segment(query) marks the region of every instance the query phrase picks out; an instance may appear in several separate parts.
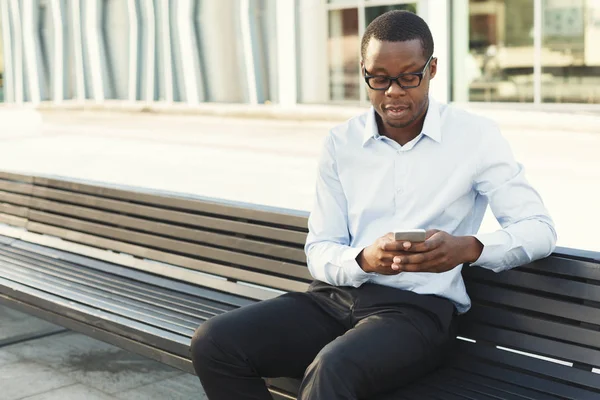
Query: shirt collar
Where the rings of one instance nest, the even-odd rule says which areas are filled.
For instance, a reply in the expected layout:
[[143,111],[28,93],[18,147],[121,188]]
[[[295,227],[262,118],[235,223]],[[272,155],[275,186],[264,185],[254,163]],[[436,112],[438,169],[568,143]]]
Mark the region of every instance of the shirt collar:
[[[429,103],[423,126],[422,133],[439,143],[442,139],[441,125],[441,121],[439,105],[435,100],[430,97],[429,99]],[[363,140],[363,146],[372,138],[378,140],[381,136],[378,131],[375,115],[375,109],[371,107],[367,115]]]

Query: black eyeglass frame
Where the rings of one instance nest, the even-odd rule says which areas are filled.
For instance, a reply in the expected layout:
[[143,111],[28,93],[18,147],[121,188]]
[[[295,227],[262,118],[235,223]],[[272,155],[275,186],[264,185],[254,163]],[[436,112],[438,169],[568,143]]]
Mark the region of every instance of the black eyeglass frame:
[[[387,91],[395,81],[402,89],[410,89],[419,87],[422,81],[424,75],[429,65],[434,58],[433,55],[431,55],[423,68],[421,72],[407,73],[403,73],[393,77],[382,75],[372,75],[368,72],[364,66],[363,67],[364,79],[368,86],[373,90],[382,91]],[[370,79],[377,78],[387,78],[389,83],[386,88],[373,88],[370,83]],[[399,79],[406,76],[416,76],[420,79],[417,85],[403,85]]]

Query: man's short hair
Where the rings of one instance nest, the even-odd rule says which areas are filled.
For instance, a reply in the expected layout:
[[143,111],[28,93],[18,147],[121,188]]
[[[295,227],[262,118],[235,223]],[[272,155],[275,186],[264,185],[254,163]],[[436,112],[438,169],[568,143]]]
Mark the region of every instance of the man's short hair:
[[401,10],[393,10],[380,15],[371,22],[366,29],[362,38],[361,47],[361,56],[364,61],[367,47],[372,37],[381,41],[399,42],[408,41],[417,39],[421,41],[424,59],[428,59],[433,54],[434,48],[433,38],[430,30],[426,22],[420,17],[412,12]]

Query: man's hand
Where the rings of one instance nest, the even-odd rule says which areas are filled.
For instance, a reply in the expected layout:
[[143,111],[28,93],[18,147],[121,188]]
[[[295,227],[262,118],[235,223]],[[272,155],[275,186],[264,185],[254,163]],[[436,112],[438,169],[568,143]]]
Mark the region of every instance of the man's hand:
[[356,257],[356,261],[365,272],[376,272],[383,275],[395,275],[400,273],[401,271],[392,269],[392,265],[394,261],[394,257],[400,254],[396,249],[400,249],[402,245],[402,242],[395,242],[393,233],[388,233],[388,234],[379,238],[373,244],[366,248]]
[[474,236],[453,236],[445,232],[437,230],[429,230],[426,235],[427,239],[423,242],[419,243],[401,242],[402,252],[394,256],[391,268],[393,271],[404,272],[431,272],[436,273],[445,272],[467,262],[475,262],[479,257],[483,249],[483,245]]
[[394,257],[403,254],[407,255],[410,253],[402,252],[402,243],[404,242],[395,241],[393,233],[389,233],[377,239],[371,246],[367,247],[358,255],[356,259],[360,267],[366,272],[374,272],[385,275],[394,275],[402,272],[398,269],[392,269]]

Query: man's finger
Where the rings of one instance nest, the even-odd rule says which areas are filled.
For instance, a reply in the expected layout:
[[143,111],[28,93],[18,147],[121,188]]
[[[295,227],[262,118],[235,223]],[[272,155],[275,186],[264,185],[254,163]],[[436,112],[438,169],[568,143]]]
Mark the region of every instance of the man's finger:
[[435,249],[434,250],[418,253],[410,253],[407,255],[398,255],[393,258],[393,263],[402,265],[413,264],[421,264],[437,259],[439,256],[439,252]]
[[406,250],[404,246],[402,241],[398,241],[392,240],[393,241],[385,242],[383,247],[381,248],[386,252],[395,252],[404,251]]
[[441,232],[440,230],[436,229],[431,229],[426,231],[426,240],[430,238],[437,233]]

